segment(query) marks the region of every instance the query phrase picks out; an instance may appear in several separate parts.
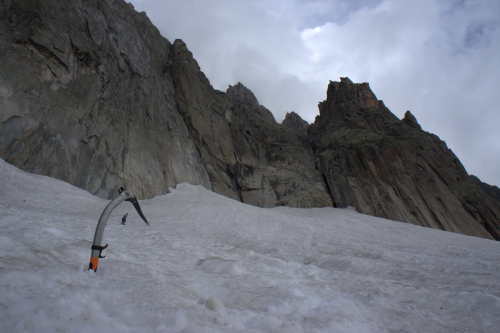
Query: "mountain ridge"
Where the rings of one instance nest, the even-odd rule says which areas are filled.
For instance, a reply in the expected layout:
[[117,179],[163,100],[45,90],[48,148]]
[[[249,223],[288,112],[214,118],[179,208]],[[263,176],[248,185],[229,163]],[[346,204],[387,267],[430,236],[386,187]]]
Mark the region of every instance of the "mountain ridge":
[[362,213],[482,237],[500,239],[500,203],[488,188],[471,179],[457,158],[437,136],[423,131],[414,116],[409,111],[401,121],[372,92],[368,83],[356,84],[347,78],[329,82],[326,101],[319,103],[319,114],[310,126],[292,111],[281,124],[276,122],[272,113],[259,103],[254,94],[240,82],[223,92],[214,89],[184,42],[176,39],[172,44],[160,34],[144,13],[136,13],[132,6],[121,0],[64,2],[56,0],[2,2],[0,16],[2,75],[0,91],[0,157],[24,170],[58,178],[108,199],[122,185],[143,199],[166,193],[178,183],[188,182],[240,201],[262,207],[288,206],[297,207],[353,206]]

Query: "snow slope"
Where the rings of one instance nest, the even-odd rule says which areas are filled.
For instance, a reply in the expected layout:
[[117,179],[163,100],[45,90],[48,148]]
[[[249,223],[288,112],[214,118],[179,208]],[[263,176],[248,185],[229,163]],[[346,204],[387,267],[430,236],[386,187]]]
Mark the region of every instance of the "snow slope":
[[[500,325],[500,242],[460,235],[362,215],[351,209],[302,209],[282,208],[264,209],[246,205],[211,192],[202,187],[183,184],[169,194],[140,202],[143,211],[151,224],[150,228],[140,219],[130,203],[122,203],[111,215],[104,233],[103,244],[110,243],[96,273],[87,270],[95,227],[102,211],[109,202],[58,180],[26,173],[0,160],[0,331],[5,332],[222,332],[497,332]],[[120,226],[122,214],[130,214],[126,226]]]

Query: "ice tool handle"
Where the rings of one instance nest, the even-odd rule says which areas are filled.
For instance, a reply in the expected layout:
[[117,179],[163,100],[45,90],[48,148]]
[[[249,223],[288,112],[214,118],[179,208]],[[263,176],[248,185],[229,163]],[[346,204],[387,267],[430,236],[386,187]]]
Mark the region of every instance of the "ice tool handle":
[[92,269],[96,271],[97,269],[99,258],[105,258],[102,255],[102,251],[109,245],[101,246],[103,233],[108,219],[111,213],[121,202],[126,201],[131,202],[141,218],[143,219],[148,226],[150,226],[149,222],[146,219],[134,194],[130,192],[126,191],[121,187],[118,191],[119,195],[112,201],[110,202],[104,210],[100,218],[95,232],[93,244],[91,248],[91,256],[89,266],[89,270]]

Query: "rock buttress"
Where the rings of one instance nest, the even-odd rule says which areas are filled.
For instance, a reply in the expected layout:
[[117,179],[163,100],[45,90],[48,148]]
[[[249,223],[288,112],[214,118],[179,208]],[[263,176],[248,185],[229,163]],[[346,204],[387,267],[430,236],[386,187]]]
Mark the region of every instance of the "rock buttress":
[[377,100],[367,83],[355,84],[343,77],[340,82],[330,82],[326,100],[319,104],[320,114],[309,129],[315,149],[319,169],[325,176],[336,207],[354,206],[359,212],[384,218],[481,237],[499,239],[500,204],[487,194],[472,181],[458,159],[448,147],[435,135],[422,131],[414,116],[409,111],[401,121],[391,113],[381,101]]

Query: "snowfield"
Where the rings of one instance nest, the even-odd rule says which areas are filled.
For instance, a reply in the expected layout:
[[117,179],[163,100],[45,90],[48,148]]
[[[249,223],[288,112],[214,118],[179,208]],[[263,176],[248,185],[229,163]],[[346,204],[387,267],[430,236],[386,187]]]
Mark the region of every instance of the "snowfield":
[[[23,172],[0,159],[0,332],[343,332],[498,332],[500,325],[500,242],[435,230],[359,214],[350,208],[295,209],[282,207],[266,209],[250,206],[224,197],[198,186],[181,184],[169,194],[139,202],[151,227],[146,226],[129,202],[122,203],[109,217],[102,244],[108,243],[96,273],[88,270],[92,242],[98,219],[108,202],[61,181]],[[129,212],[127,225],[121,226],[121,216]]]

